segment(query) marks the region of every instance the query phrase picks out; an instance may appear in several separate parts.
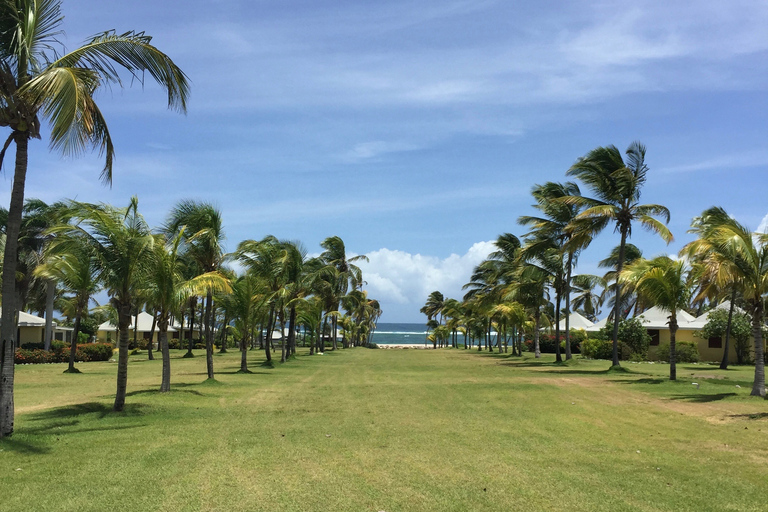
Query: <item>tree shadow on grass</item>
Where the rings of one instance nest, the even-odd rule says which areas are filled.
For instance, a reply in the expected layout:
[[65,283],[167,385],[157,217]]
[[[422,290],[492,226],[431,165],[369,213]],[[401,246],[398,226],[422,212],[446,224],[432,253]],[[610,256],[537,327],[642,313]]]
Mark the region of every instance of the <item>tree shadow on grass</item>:
[[653,378],[647,377],[649,378],[631,379],[625,379],[615,380],[614,382],[625,384],[661,384],[666,382],[670,382],[668,378],[661,377],[657,378]]
[[748,419],[753,420],[768,419],[768,412],[762,412],[758,413],[752,413],[742,414],[730,415],[731,418],[735,418]]
[[732,392],[730,393],[704,394],[680,394],[669,397],[670,400],[675,400],[686,401],[696,403],[706,403],[718,401],[737,395],[737,394]]

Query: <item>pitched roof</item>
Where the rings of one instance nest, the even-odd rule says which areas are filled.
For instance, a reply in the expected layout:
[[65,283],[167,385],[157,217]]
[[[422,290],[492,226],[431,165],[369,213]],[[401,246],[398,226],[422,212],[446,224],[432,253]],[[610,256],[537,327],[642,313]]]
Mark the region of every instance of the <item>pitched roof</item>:
[[[595,324],[577,312],[572,312],[569,316],[569,327],[572,329],[586,329]],[[565,330],[565,318],[562,318],[559,323],[560,330]]]
[[[138,332],[149,332],[152,328],[153,316],[143,311],[138,314]],[[116,331],[117,329],[115,325],[107,321],[98,326],[98,331]],[[135,317],[131,316],[131,323],[129,328],[133,330]],[[168,332],[174,332],[177,330],[169,325]],[[155,330],[159,330],[156,325]]]
[[[45,327],[45,319],[19,310],[18,317],[18,327]],[[53,326],[56,327],[56,322],[53,322]],[[1,319],[1,313],[0,316]]]

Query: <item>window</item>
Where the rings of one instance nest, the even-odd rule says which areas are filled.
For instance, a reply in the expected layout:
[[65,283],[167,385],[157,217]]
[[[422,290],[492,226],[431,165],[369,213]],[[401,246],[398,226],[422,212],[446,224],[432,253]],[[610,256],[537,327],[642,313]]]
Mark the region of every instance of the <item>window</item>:
[[180,332],[176,331],[172,333],[172,339],[179,339],[179,333]]
[[711,348],[722,348],[722,338],[719,336],[708,337],[708,347]]
[[650,345],[653,346],[658,346],[660,342],[659,337],[659,330],[657,329],[649,329],[647,333],[651,336],[651,340]]
[[63,333],[61,332],[55,332],[54,335],[54,339],[59,341],[63,341]]
[[151,338],[151,333],[148,331],[144,331],[142,334],[143,339],[148,340]]

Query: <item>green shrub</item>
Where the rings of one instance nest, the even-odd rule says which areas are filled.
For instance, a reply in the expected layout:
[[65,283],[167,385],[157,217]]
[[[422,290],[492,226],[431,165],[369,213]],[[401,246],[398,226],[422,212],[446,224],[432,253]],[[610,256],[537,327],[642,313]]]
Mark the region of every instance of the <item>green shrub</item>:
[[[629,349],[630,353],[627,357],[621,359],[629,359],[634,354],[636,360],[644,360],[647,356],[651,338],[646,328],[642,326],[641,322],[637,317],[631,319],[623,320],[619,323],[618,334],[618,339]],[[589,336],[592,338],[612,341],[613,337],[613,322],[608,322],[597,334]]]
[[179,339],[168,338],[168,341],[169,349],[180,349],[183,347],[182,346]]
[[[540,333],[539,337],[540,353],[555,353],[555,335],[552,333]],[[586,338],[586,334],[582,331],[571,329],[571,353],[580,353],[580,345],[584,338]],[[534,352],[535,348],[532,335],[525,335],[524,342],[529,352]],[[561,352],[565,352],[565,333],[561,331],[560,336],[560,342]]]
[[[611,340],[595,338],[586,338],[581,345],[581,353],[586,357],[593,359],[603,359],[612,360],[613,356],[613,344]],[[619,349],[619,360],[626,360],[630,358],[633,353],[627,345],[620,341],[618,349]]]
[[[676,344],[676,362],[681,363],[691,363],[699,361],[699,355],[697,343],[692,342],[678,341]],[[670,345],[668,342],[661,342],[657,348],[655,359],[662,361],[669,361]]]
[[110,360],[113,354],[113,348],[111,344],[105,343],[90,343],[88,344],[82,344],[77,346],[77,352],[82,361],[106,361]]
[[44,348],[44,343],[40,342],[27,342],[29,343],[25,343],[21,344],[20,348],[28,351],[35,350],[43,350]]

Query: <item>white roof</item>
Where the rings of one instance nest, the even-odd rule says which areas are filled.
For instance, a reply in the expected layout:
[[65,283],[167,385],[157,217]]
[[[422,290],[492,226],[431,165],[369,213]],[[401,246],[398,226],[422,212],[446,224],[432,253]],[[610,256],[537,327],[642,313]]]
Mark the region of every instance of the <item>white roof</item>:
[[[569,328],[574,329],[587,329],[595,324],[577,312],[572,312],[569,316]],[[562,318],[559,323],[560,330],[565,330],[565,318]]]
[[602,319],[588,327],[584,328],[588,332],[597,332],[604,327],[605,327],[608,321],[609,317],[605,317],[607,318]]
[[[138,332],[149,332],[152,328],[153,320],[153,316],[143,311],[138,314]],[[99,331],[116,331],[116,326],[108,322],[103,322],[98,328]],[[135,318],[132,314],[129,328],[133,330]],[[177,330],[169,325],[168,332],[174,332]],[[158,326],[155,326],[155,331],[159,330]]]
[[[18,326],[23,327],[45,327],[45,319],[39,317],[19,310],[18,317]],[[53,326],[56,327],[56,322],[53,322]],[[0,316],[1,319],[1,313]]]
[[[648,329],[668,329],[670,312],[663,309],[657,306],[655,306],[637,315],[642,325]],[[693,328],[688,325],[696,319],[684,310],[677,310],[677,317],[678,327],[682,329],[689,329]]]

